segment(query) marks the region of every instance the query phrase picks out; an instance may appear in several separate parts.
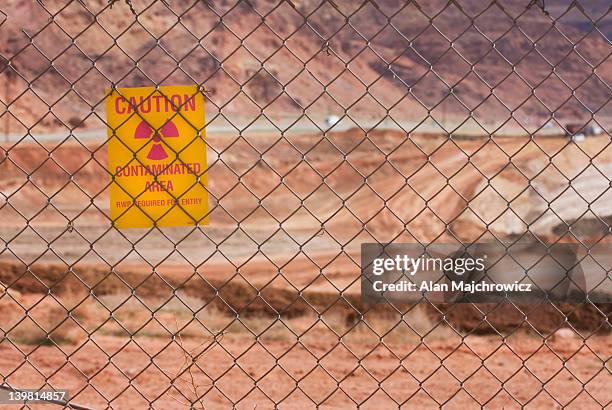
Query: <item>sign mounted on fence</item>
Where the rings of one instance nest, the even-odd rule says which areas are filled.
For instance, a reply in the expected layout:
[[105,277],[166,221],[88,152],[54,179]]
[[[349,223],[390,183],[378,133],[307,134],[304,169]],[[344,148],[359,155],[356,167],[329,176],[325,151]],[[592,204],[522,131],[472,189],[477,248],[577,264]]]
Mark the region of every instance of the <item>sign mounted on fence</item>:
[[142,228],[156,226],[172,226],[203,225],[208,223],[208,209],[206,159],[204,95],[196,86],[165,86],[161,87],[121,88],[109,90],[106,102],[108,131],[108,155],[109,171],[112,176],[110,190],[110,213],[115,225],[120,228]]

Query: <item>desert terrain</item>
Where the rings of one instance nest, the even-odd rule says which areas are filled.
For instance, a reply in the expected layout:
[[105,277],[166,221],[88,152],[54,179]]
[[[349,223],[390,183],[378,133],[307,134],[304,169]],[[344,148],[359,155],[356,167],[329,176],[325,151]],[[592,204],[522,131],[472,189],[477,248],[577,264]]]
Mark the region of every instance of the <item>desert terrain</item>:
[[[610,303],[467,304],[415,303],[400,305],[366,305],[360,298],[360,245],[365,242],[572,242],[585,252],[610,243],[612,153],[609,130],[612,123],[609,4],[604,0],[575,2],[485,1],[322,1],[116,1],[111,9],[107,0],[63,1],[6,0],[0,8],[0,67],[0,387],[40,388],[47,384],[70,391],[73,403],[91,409],[359,408],[605,408],[612,404]],[[108,155],[104,104],[107,88],[158,85],[199,84],[205,87],[209,226],[116,230],[110,221]],[[589,289],[611,295],[610,257],[592,261],[600,267],[587,275]],[[600,126],[599,135],[573,140],[563,130],[574,123]]]
[[[607,137],[593,137],[576,144],[564,137],[446,138],[436,135],[407,135],[396,131],[374,131],[364,136],[358,129],[344,132],[282,138],[272,135],[208,136],[211,224],[203,227],[113,230],[109,222],[105,139],[79,144],[72,141],[3,146],[2,181],[0,280],[9,288],[0,299],[6,338],[1,346],[0,370],[15,385],[35,385],[46,377],[78,393],[75,403],[137,409],[152,401],[155,408],[183,408],[196,399],[205,408],[226,408],[232,402],[247,408],[272,406],[275,401],[286,407],[393,407],[400,403],[421,407],[486,405],[543,408],[558,405],[592,408],[609,401],[609,304],[451,305],[421,303],[394,308],[363,305],[359,298],[359,245],[366,241],[415,241],[528,240],[608,242],[606,222],[611,214],[606,170],[611,161]],[[21,363],[25,354],[32,366]]]

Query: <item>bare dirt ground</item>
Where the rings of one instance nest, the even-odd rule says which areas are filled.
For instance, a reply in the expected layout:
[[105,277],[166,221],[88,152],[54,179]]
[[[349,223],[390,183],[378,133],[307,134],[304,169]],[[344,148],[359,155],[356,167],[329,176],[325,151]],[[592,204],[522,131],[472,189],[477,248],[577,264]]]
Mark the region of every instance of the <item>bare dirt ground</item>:
[[[475,407],[474,399],[490,408],[519,408],[523,403],[528,408],[553,408],[562,406],[579,409],[600,408],[596,403],[610,403],[610,378],[597,355],[603,355],[611,349],[610,340],[595,338],[585,348],[576,340],[559,342],[548,346],[529,340],[513,340],[509,346],[500,347],[500,340],[492,337],[472,337],[456,343],[441,341],[424,344],[402,344],[376,348],[373,344],[343,345],[331,340],[297,344],[293,341],[266,341],[256,346],[249,336],[223,338],[222,348],[219,344],[201,356],[195,377],[206,408],[230,408],[233,401],[240,408],[272,408],[274,401],[287,408],[314,408],[316,402],[327,408],[355,408],[358,402],[365,408],[394,408],[406,401],[408,407],[433,408],[445,402],[448,408]],[[75,393],[84,388],[74,402],[86,403],[95,408],[103,408],[110,400],[113,408],[146,408],[151,400],[154,408],[185,408],[183,394],[193,401],[190,381],[183,377],[171,389],[169,381],[162,373],[181,374],[183,349],[157,337],[128,342],[118,337],[101,337],[80,349],[69,361],[57,349],[42,347],[29,357],[42,374],[52,375],[51,381]],[[1,347],[0,365],[3,372],[12,371],[24,356],[13,347]],[[44,379],[26,365],[11,376],[11,383],[18,385],[40,384]],[[186,349],[198,349],[198,339],[183,344]],[[403,352],[412,354],[401,363],[394,355]],[[101,350],[119,353],[110,360]],[[563,359],[569,360],[568,367],[563,367]],[[88,380],[98,391],[86,386]],[[156,355],[152,363],[148,355]],[[239,357],[234,368],[234,357]]]
[[[251,304],[245,309],[237,308],[247,300],[255,300],[232,288],[222,298],[242,313],[223,310],[202,292],[193,292],[200,297],[189,296],[186,288],[174,297],[146,295],[147,286],[136,296],[109,288],[100,291],[94,299],[73,285],[54,292],[55,300],[42,293],[21,294],[11,290],[0,298],[1,326],[7,333],[0,344],[0,371],[12,386],[40,387],[46,378],[54,386],[69,389],[76,402],[95,408],[149,408],[189,408],[192,401],[197,409],[228,408],[235,402],[238,408],[273,408],[275,403],[287,408],[356,408],[396,408],[398,403],[410,408],[436,408],[442,404],[450,408],[473,407],[480,403],[489,408],[598,408],[611,401],[609,359],[612,343],[609,334],[591,328],[574,331],[561,321],[542,325],[540,307],[529,306],[525,316],[536,330],[527,326],[489,326],[484,335],[460,328],[468,322],[459,312],[459,320],[432,316],[426,305],[411,306],[403,316],[373,310],[361,321],[333,295],[306,298],[321,314],[309,309],[290,309],[280,317]],[[281,291],[265,293],[261,299],[273,305],[283,302]],[[585,315],[580,313],[569,325],[580,325]],[[327,310],[315,304],[328,302]],[[497,325],[493,314],[488,322]],[[142,279],[134,272],[132,280]],[[356,310],[365,310],[355,303]],[[65,318],[68,309],[72,318]]]
[[487,406],[491,408],[601,407],[612,401],[609,357],[612,350],[608,305],[450,306],[424,304],[404,307],[403,317],[387,308],[361,306],[359,299],[359,246],[361,242],[488,240],[493,235],[508,239],[529,230],[543,240],[568,239],[566,221],[587,221],[574,235],[590,243],[610,240],[605,225],[595,223],[611,216],[607,175],[611,158],[608,137],[590,138],[576,145],[563,138],[444,139],[433,135],[407,135],[396,132],[372,132],[366,139],[356,130],[336,134],[209,138],[211,224],[207,227],[117,231],[109,228],[105,145],[49,142],[4,147],[0,181],[0,280],[10,288],[0,297],[1,329],[6,333],[0,344],[0,372],[10,384],[21,387],[40,386],[47,376],[55,386],[71,389],[76,402],[94,407],[131,408],[183,408],[200,395],[204,408],[227,408],[233,402],[244,408],[288,407],[395,408],[399,403],[418,408]]
[[[47,376],[52,384],[70,390],[76,401],[98,409],[110,403],[112,408],[146,408],[151,401],[154,408],[187,408],[186,403],[201,397],[195,408],[229,408],[233,402],[240,408],[272,408],[275,402],[286,408],[313,408],[316,404],[331,408],[394,408],[403,403],[412,408],[434,408],[442,404],[452,408],[474,407],[478,403],[494,408],[547,408],[563,406],[570,408],[596,408],[611,401],[609,361],[612,339],[608,336],[594,335],[583,341],[580,335],[566,329],[544,338],[523,329],[507,335],[474,335],[457,331],[430,319],[419,306],[404,315],[403,320],[383,315],[367,316],[363,323],[351,323],[336,313],[306,314],[292,318],[261,315],[232,316],[203,304],[202,300],[182,295],[169,301],[139,300],[124,294],[102,296],[99,302],[90,301],[74,311],[75,322],[65,322],[52,338],[59,344],[36,346],[29,337],[36,333],[31,325],[26,334],[17,331],[26,325],[18,325],[12,336],[0,345],[0,370],[14,386],[40,386]],[[54,304],[40,295],[17,295],[17,299],[26,306],[36,305],[30,315],[37,321],[54,310]],[[79,299],[67,294],[58,298],[64,305],[77,304]],[[109,319],[107,308],[113,309],[113,319]],[[3,314],[4,328],[8,317]]]

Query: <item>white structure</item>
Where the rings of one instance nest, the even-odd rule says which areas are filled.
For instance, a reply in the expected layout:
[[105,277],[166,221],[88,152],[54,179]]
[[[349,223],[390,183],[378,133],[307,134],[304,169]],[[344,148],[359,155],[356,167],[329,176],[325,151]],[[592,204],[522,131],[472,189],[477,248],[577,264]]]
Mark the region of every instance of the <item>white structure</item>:
[[326,117],[325,118],[325,123],[328,128],[330,128],[339,122],[340,118],[338,116],[334,115],[330,115]]

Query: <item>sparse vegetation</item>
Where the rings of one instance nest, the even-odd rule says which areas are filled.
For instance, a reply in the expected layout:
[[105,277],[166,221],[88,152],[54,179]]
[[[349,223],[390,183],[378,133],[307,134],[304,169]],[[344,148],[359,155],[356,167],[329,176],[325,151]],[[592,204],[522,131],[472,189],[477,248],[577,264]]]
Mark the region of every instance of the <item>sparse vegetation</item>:
[[44,302],[40,307],[32,309],[30,317],[22,317],[6,335],[12,341],[16,343],[35,346],[42,345],[52,345],[75,344],[84,337],[84,332],[68,314],[66,310],[60,306],[46,306]]

